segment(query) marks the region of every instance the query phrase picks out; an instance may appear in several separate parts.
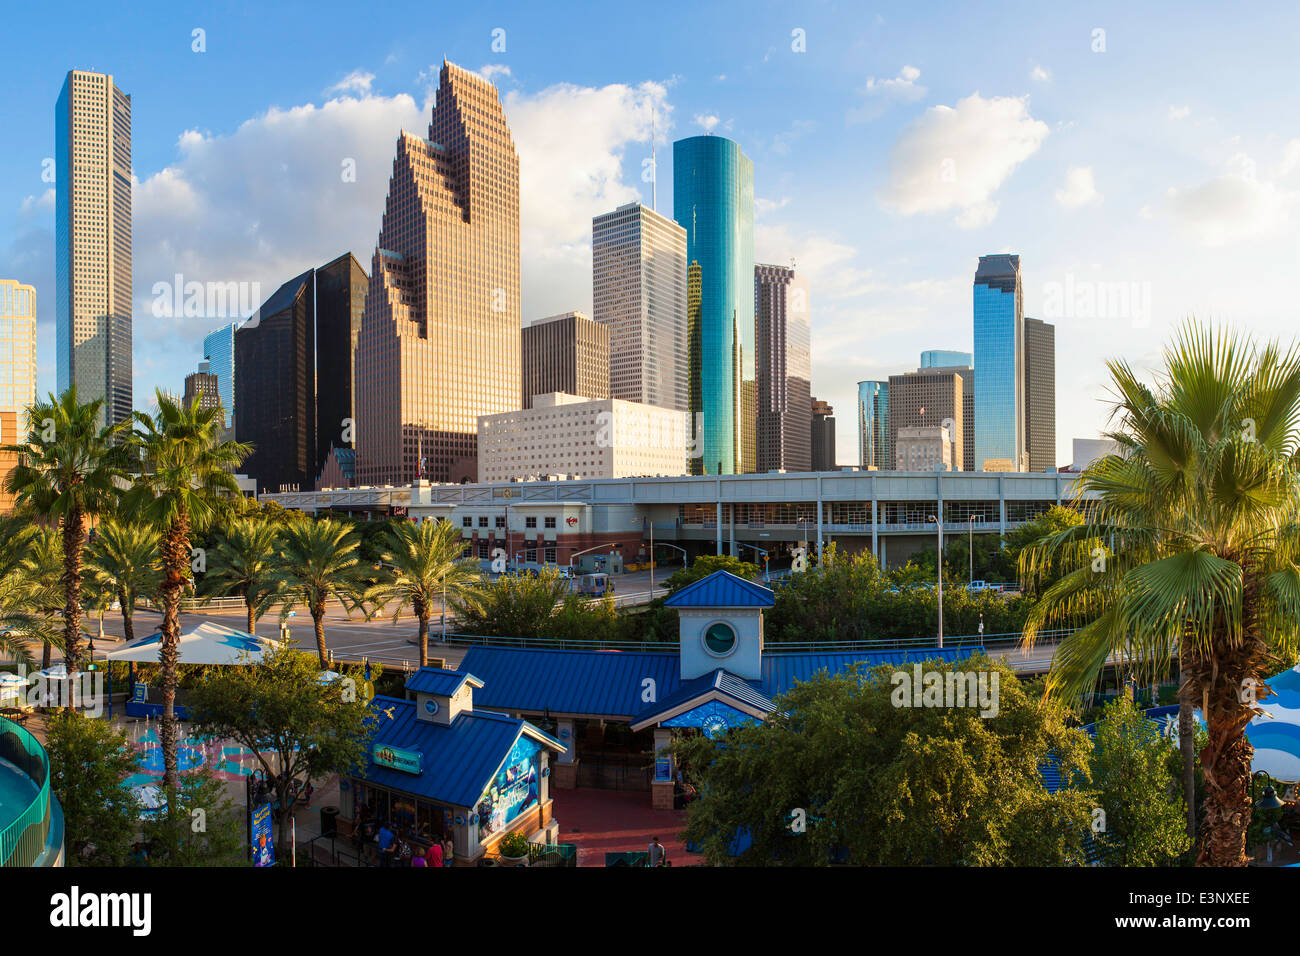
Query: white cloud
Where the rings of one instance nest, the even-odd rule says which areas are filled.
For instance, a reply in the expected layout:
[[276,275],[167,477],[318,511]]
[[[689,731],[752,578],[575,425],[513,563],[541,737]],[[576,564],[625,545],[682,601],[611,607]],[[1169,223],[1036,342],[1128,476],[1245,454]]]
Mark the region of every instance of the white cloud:
[[977,93],[959,101],[955,107],[936,106],[929,109],[903,131],[891,150],[888,179],[880,197],[883,204],[906,216],[956,209],[958,226],[970,228],[988,223],[996,214],[997,207],[991,196],[1021,163],[1037,151],[1048,134],[1048,126],[1030,116],[1026,99],[997,97],[985,99]]
[[1185,106],[1177,107],[1170,105],[1168,114],[1170,119],[1175,121],[1184,119],[1189,116],[1191,111],[1189,106]]
[[1103,196],[1097,191],[1091,166],[1075,166],[1068,169],[1064,186],[1055,193],[1056,201],[1067,208],[1074,208],[1100,201]]
[[1289,140],[1284,148],[1283,159],[1279,168],[1279,176],[1287,176],[1295,169],[1300,166],[1300,137]]
[[926,88],[918,83],[921,71],[917,68],[906,64],[894,78],[883,78],[869,77],[859,93],[863,98],[862,104],[848,113],[848,122],[858,122],[873,119],[881,115],[895,102],[913,102],[925,96]]
[[352,71],[337,83],[324,90],[327,95],[333,93],[352,93],[364,96],[370,94],[375,78],[374,74],[357,69]]
[[488,81],[493,82],[495,77],[500,76],[512,77],[511,68],[505,64],[487,64],[482,66],[475,72]]
[[55,207],[56,195],[55,190],[52,186],[39,196],[29,195],[24,198],[19,207],[19,215],[26,219],[34,214],[51,212]]
[[1295,203],[1296,194],[1280,187],[1276,183],[1258,178],[1254,159],[1239,152],[1228,161],[1228,171],[1196,186],[1169,189],[1166,194],[1166,209],[1203,244],[1210,247],[1219,247],[1246,240],[1275,236],[1289,220],[1289,208]]
[[754,199],[756,215],[762,215],[770,213],[785,207],[790,201],[789,197],[783,197],[779,200],[770,200],[760,197]]
[[1040,82],[1050,82],[1051,78],[1051,73],[1047,69],[1040,65],[1035,65],[1031,72],[1031,78]]
[[707,132],[712,132],[720,123],[720,118],[714,114],[697,114],[694,118],[694,122]]

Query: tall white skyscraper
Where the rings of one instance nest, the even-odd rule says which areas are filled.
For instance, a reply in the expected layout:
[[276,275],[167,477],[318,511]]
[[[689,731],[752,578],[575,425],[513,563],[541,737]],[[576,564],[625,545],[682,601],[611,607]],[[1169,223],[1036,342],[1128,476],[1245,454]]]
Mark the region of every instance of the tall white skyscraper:
[[56,360],[58,392],[75,383],[80,401],[102,399],[107,420],[119,423],[132,414],[132,243],[131,98],[116,86],[111,75],[74,70],[68,73],[56,105]]
[[687,296],[686,230],[682,226],[635,201],[593,219],[593,319],[610,329],[610,392],[613,398],[683,411],[688,409]]
[[[34,287],[9,279],[0,279],[0,412],[10,412],[15,414],[19,427],[25,427],[23,419],[25,412],[36,399],[36,292]],[[16,434],[0,434],[0,442],[11,443],[17,440]]]

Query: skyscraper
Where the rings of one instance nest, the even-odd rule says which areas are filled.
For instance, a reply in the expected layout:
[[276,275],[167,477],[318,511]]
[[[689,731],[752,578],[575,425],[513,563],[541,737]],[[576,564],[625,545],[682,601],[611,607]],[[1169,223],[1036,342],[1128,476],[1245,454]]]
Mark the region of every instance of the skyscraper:
[[696,136],[674,143],[674,219],[686,229],[688,270],[697,265],[698,302],[694,334],[687,324],[693,350],[689,362],[698,377],[689,388],[699,403],[690,405],[692,423],[700,415],[699,457],[692,462],[695,468],[709,474],[754,471],[756,389],[753,281],[753,164],[734,141],[718,136]]
[[894,457],[891,441],[888,382],[879,381],[864,381],[858,383],[858,412],[860,467],[867,469],[887,470],[893,467]]
[[235,387],[235,333],[237,324],[233,322],[206,335],[204,339],[204,358],[208,363],[210,373],[216,376],[219,396],[224,409],[227,427],[233,428],[236,420],[234,399]]
[[[890,444],[895,464],[900,456],[897,437],[902,429],[932,428],[948,424],[948,439],[956,448],[948,458],[955,470],[961,470],[966,425],[963,370],[923,368],[916,371],[892,376],[888,379]],[[926,438],[935,437],[927,432]]]
[[609,328],[609,376],[611,397],[683,411],[688,409],[686,230],[679,224],[635,201],[593,218],[592,243],[593,269],[593,316],[596,322]]
[[197,398],[201,409],[222,408],[217,377],[211,373],[209,363],[205,361],[200,363],[197,371],[186,375],[182,401],[187,407]]
[[1024,329],[1020,256],[999,254],[980,257],[973,288],[974,367],[977,374],[974,389],[975,433],[975,468],[984,471],[1023,471],[1029,466],[1024,444]]
[[116,86],[111,75],[72,70],[68,73],[56,104],[56,378],[59,393],[75,383],[80,401],[103,399],[106,422],[129,420],[133,410],[132,367],[132,245],[131,98]]
[[972,353],[953,350],[926,350],[921,353],[920,368],[936,368],[971,367],[973,360]]
[[594,399],[610,398],[610,368],[609,327],[596,323],[584,313],[577,311],[533,320],[521,330],[522,378],[522,409],[532,409],[534,396],[558,392]]
[[21,284],[15,280],[0,279],[0,412],[14,412],[15,428],[8,430],[0,429],[0,444],[10,444],[18,441],[17,429],[26,427],[26,410],[36,401],[36,291],[33,286]]
[[316,422],[315,478],[320,475],[332,448],[353,448],[356,413],[356,354],[369,278],[358,260],[349,252],[315,270]]
[[1055,389],[1054,326],[1038,319],[1026,317],[1024,321],[1025,356],[1025,443],[1028,456],[1028,469],[1034,472],[1055,470]]
[[477,478],[477,416],[517,409],[521,396],[519,176],[518,159],[496,88],[477,75],[444,61],[427,139],[400,134],[368,290],[356,361],[357,379],[367,386],[357,393],[356,471],[361,484],[406,483],[420,476],[441,482]]
[[757,264],[754,271],[757,388],[756,449],[757,471],[781,470],[798,472],[811,470],[810,313],[807,280],[791,267]]
[[811,455],[813,471],[836,470],[835,423],[833,407],[826,402],[812,397],[811,402]]

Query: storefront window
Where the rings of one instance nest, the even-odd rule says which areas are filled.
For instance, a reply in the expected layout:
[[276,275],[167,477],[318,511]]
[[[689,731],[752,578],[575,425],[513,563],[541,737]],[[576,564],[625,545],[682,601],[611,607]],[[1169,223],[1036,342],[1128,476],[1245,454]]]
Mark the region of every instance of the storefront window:
[[395,794],[392,799],[392,822],[397,828],[410,830],[416,826],[416,809],[414,800]]

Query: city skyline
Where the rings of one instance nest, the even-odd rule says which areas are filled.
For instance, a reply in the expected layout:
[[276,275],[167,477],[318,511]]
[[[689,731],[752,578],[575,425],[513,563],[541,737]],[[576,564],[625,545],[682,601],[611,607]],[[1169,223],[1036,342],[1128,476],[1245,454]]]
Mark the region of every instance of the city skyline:
[[[1294,246],[1295,136],[1281,75],[1283,23],[1266,38],[1192,6],[1175,22],[1117,5],[1100,5],[1089,23],[1051,12],[1019,17],[1021,57],[992,57],[997,24],[955,7],[946,13],[954,28],[937,37],[920,15],[760,9],[738,26],[729,10],[692,11],[702,31],[669,44],[656,30],[615,58],[602,50],[595,24],[556,22],[522,8],[426,26],[410,16],[410,31],[355,31],[355,67],[310,56],[325,27],[272,11],[195,18],[173,10],[126,35],[94,8],[56,30],[34,10],[13,10],[13,27],[29,40],[14,54],[10,122],[20,146],[0,161],[0,272],[39,289],[39,392],[54,388],[53,181],[42,177],[55,151],[49,112],[65,69],[84,67],[112,72],[134,100],[136,404],[148,406],[154,384],[178,389],[177,368],[193,368],[203,335],[239,316],[155,317],[153,287],[180,272],[189,281],[275,284],[345,247],[366,262],[398,128],[420,130],[437,51],[491,75],[503,91],[522,154],[524,317],[589,306],[589,220],[629,200],[651,204],[651,184],[640,176],[649,154],[650,106],[659,123],[657,210],[671,209],[670,142],[706,127],[737,141],[756,162],[756,258],[781,262],[793,255],[820,291],[812,347],[815,389],[847,407],[860,380],[883,380],[926,345],[969,350],[968,276],[978,255],[1014,248],[1030,263],[1024,311],[1057,325],[1057,349],[1072,360],[1059,370],[1057,461],[1067,461],[1070,438],[1097,434],[1106,419],[1103,360],[1122,352],[1140,368],[1150,368],[1171,328],[1190,314],[1248,321],[1266,335],[1290,335],[1285,276],[1272,249]],[[914,151],[937,141],[971,177],[910,182],[899,171]],[[1212,34],[1215,60],[1228,57],[1221,79],[1171,78],[1190,51],[1203,51]],[[726,51],[707,43],[703,33],[724,21],[738,32]],[[272,39],[292,22],[304,42],[288,59]],[[1159,128],[1161,148],[1134,160],[1131,143]],[[853,447],[856,416],[840,415],[839,444]],[[254,83],[235,77],[244,66],[278,60]],[[340,163],[356,160],[356,181],[340,181]],[[304,162],[319,141],[332,144],[319,162]],[[492,30],[507,31],[505,51],[492,50]],[[796,27],[807,36],[804,53],[791,50]],[[206,52],[192,50],[199,26],[207,32]],[[572,53],[557,70],[555,50]]]

